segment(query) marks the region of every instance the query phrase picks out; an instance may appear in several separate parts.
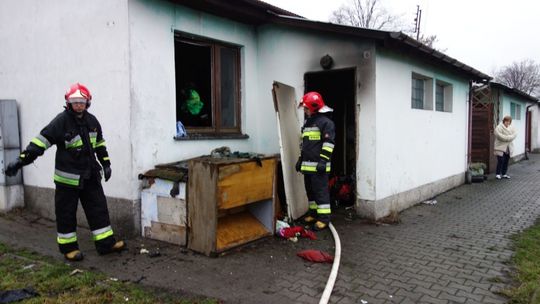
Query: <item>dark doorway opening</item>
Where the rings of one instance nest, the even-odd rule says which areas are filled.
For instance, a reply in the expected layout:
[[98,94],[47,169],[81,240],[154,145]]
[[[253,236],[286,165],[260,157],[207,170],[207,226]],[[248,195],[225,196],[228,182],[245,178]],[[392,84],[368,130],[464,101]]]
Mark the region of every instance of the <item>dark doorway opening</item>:
[[[354,193],[356,176],[356,150],[357,142],[356,125],[356,70],[352,68],[328,71],[316,72],[309,72],[304,75],[305,88],[305,92],[316,91],[322,95],[326,105],[335,109],[329,116],[335,122],[336,132],[335,145],[332,157],[332,171],[331,176],[341,179],[342,181],[346,179],[351,185],[351,191]],[[346,205],[354,202],[355,194],[351,192],[351,202],[342,202]]]

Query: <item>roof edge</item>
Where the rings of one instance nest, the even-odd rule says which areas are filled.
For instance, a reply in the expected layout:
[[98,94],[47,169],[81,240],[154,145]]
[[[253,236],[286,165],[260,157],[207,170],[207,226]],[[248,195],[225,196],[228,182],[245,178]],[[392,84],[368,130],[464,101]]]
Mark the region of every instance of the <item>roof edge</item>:
[[492,77],[462,62],[424,44],[416,40],[401,32],[389,32],[389,38],[395,40],[428,55],[435,57],[435,58],[453,66],[454,67],[476,77],[476,80],[484,81],[489,81],[493,79]]
[[496,87],[502,89],[507,92],[524,98],[534,102],[538,102],[540,100],[539,99],[524,92],[520,90],[515,88],[511,88],[503,84],[498,82],[493,81],[489,83],[491,86]]

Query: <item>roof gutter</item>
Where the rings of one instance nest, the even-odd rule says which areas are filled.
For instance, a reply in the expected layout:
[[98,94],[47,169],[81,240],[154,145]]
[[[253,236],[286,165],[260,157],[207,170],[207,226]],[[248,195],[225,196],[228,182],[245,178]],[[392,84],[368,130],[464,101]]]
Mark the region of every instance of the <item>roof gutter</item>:
[[274,24],[293,26],[299,28],[321,31],[329,33],[360,37],[366,39],[384,40],[388,32],[384,31],[375,30],[356,27],[312,20],[301,17],[297,17],[284,15],[268,10],[267,13],[274,16],[270,21]]
[[501,83],[497,82],[491,82],[490,85],[497,88],[502,89],[502,90],[507,92],[521,97],[529,100],[532,102],[537,102],[540,100],[539,99],[528,94],[522,91],[515,88],[511,88]]

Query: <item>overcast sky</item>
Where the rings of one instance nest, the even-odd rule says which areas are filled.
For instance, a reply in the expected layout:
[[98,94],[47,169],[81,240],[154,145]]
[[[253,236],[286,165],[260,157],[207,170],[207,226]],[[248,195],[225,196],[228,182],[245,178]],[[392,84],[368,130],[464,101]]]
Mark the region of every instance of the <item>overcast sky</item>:
[[[390,12],[401,17],[407,24],[413,25],[418,4],[422,10],[421,27],[421,33],[428,35],[437,35],[436,48],[443,49],[444,53],[491,76],[494,69],[529,58],[540,64],[540,1],[536,0],[433,0],[380,0],[380,4]],[[263,0],[269,3],[310,19],[328,21],[331,12],[351,0]]]

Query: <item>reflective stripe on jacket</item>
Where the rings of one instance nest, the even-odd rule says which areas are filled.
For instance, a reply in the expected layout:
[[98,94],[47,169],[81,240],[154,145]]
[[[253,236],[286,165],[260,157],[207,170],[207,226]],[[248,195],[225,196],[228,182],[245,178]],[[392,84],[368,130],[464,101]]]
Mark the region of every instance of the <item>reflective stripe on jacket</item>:
[[32,139],[27,147],[19,156],[24,165],[31,163],[53,145],[57,146],[55,161],[55,172],[53,177],[54,181],[57,185],[82,188],[82,179],[91,177],[92,171],[96,172],[101,169],[100,164],[105,167],[110,166],[110,162],[99,122],[95,116],[85,111],[81,118],[76,117],[75,113],[69,110],[65,110],[54,118],[36,137]]
[[316,114],[308,118],[302,128],[302,134],[301,155],[302,159],[301,168],[302,173],[312,174],[317,172],[317,164],[322,161],[326,163],[326,173],[330,173],[331,167],[331,157],[334,149],[335,127],[333,121],[323,114]]

